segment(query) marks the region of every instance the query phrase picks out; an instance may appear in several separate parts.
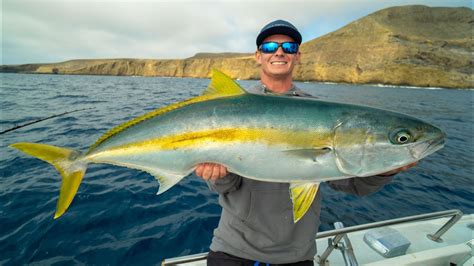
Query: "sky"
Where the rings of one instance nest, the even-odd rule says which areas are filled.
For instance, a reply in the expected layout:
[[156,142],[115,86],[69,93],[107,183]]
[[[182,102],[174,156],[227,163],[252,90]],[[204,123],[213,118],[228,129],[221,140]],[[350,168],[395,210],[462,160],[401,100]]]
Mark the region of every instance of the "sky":
[[420,4],[429,6],[458,7],[472,7],[471,0],[294,0],[229,0],[225,1],[209,0],[194,1],[188,0],[99,0],[1,0],[1,53],[0,64],[50,63],[76,59],[133,58],[152,59],[178,59],[190,57],[199,52],[235,52],[250,53],[256,51],[255,38],[262,27],[273,20],[280,19],[288,20],[299,29],[305,42],[336,30],[351,22],[386,7]]

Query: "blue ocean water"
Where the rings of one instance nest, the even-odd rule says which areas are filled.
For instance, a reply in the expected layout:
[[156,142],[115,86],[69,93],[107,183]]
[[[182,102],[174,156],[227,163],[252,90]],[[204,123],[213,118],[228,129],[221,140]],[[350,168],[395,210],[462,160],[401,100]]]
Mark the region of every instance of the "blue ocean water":
[[[207,251],[220,214],[217,197],[200,178],[191,175],[162,195],[157,196],[158,184],[152,176],[135,170],[107,165],[91,165],[69,210],[58,220],[53,219],[61,179],[54,168],[43,162],[6,147],[10,144],[23,141],[36,142],[85,150],[110,128],[151,110],[198,95],[208,85],[209,79],[91,76],[0,74],[0,122],[1,130],[51,115],[84,108],[93,108],[35,124],[0,136],[0,265],[31,264],[158,264],[165,258]],[[448,136],[445,148],[421,161],[417,167],[400,174],[380,191],[365,197],[357,197],[334,191],[327,186],[322,186],[323,198],[320,230],[330,230],[334,221],[343,221],[346,226],[430,212],[457,208],[466,213],[474,213],[473,192],[474,185],[473,170],[473,90],[423,89],[400,87],[386,87],[312,83],[295,83],[301,88],[324,100],[355,103],[397,111],[418,117],[442,128]],[[245,87],[252,86],[257,81],[239,81]]]

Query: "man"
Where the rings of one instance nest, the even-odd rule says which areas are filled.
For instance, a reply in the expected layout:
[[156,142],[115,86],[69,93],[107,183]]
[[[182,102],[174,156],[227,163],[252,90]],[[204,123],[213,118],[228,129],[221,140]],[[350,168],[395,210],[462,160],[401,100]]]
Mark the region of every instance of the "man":
[[[293,224],[292,215],[291,200],[289,194],[289,184],[264,182],[249,179],[227,172],[226,166],[210,163],[197,165],[196,174],[206,180],[211,188],[219,193],[219,203],[223,208],[221,217],[218,227],[215,231],[208,257],[208,265],[253,265],[264,264],[313,265],[313,259],[316,253],[315,237],[318,229],[322,193],[318,192],[312,206],[299,222]],[[261,83],[248,91],[259,94],[273,93],[294,96],[311,96],[293,86],[292,77],[293,69],[300,61],[301,55],[298,48],[302,41],[301,33],[290,23],[282,20],[278,20],[270,23],[261,30],[256,40],[257,48],[255,55],[256,60],[261,68]],[[413,166],[414,164],[390,172],[380,176],[348,179],[328,182],[330,186],[334,189],[357,195],[365,195],[376,191],[392,179],[391,175]]]

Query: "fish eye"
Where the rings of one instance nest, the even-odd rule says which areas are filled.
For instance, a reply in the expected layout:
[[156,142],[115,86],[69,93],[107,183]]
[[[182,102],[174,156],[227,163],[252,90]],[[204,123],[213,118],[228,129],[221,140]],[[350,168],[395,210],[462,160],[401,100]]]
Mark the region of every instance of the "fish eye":
[[390,141],[394,144],[404,144],[412,142],[412,136],[408,130],[404,129],[398,129],[400,130],[396,130],[391,134],[390,139]]
[[409,138],[409,135],[405,134],[401,134],[397,136],[397,142],[401,143],[405,143],[408,142]]

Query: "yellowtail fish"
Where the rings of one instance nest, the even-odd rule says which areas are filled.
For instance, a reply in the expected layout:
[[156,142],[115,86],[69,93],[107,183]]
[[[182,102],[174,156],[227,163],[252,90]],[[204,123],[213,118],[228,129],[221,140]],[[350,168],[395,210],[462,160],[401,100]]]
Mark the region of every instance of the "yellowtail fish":
[[420,120],[398,113],[361,106],[321,101],[313,98],[250,94],[221,72],[214,70],[210,85],[202,95],[158,109],[113,128],[102,136],[85,152],[43,144],[27,143],[14,143],[12,147],[52,164],[63,177],[54,219],[62,216],[71,204],[89,163],[106,163],[145,171],[156,177],[159,182],[158,194],[163,193],[192,172],[199,163],[212,162],[226,166],[229,171],[248,178],[262,181],[291,183],[289,195],[293,203],[294,223],[306,213],[317,192],[320,182],[331,180],[377,175],[419,160],[443,147],[445,135],[441,130]]

